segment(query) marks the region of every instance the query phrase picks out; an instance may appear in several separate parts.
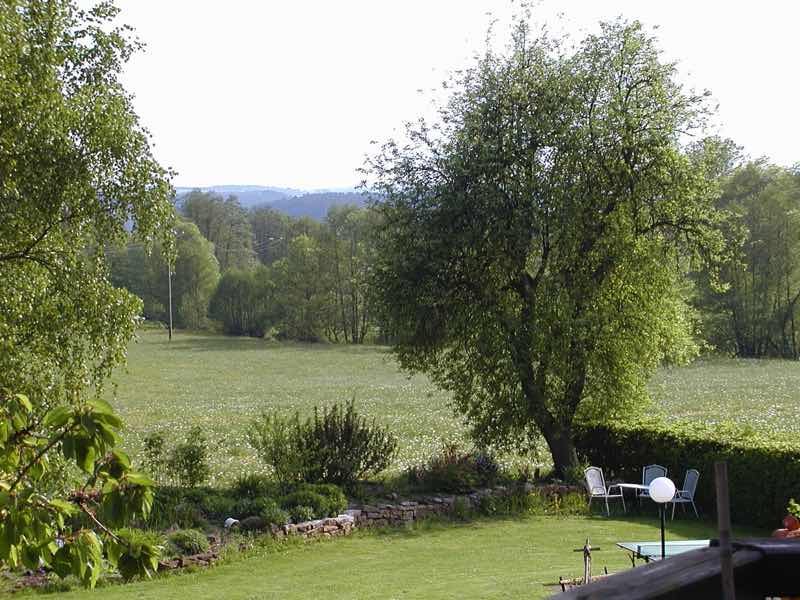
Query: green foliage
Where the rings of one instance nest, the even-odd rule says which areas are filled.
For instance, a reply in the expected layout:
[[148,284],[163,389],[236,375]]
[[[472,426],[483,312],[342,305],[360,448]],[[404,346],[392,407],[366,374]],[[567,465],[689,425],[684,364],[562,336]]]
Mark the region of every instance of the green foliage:
[[329,511],[327,498],[309,489],[302,489],[281,498],[281,507],[287,510],[294,516],[294,509],[298,507],[307,508],[311,508],[311,518],[321,518],[330,516]]
[[465,521],[469,519],[471,511],[470,507],[467,501],[462,497],[456,497],[453,504],[452,513],[451,513],[454,518],[463,521]]
[[263,460],[274,469],[277,479],[286,482],[329,482],[347,486],[370,474],[375,474],[385,469],[391,462],[397,450],[397,438],[385,428],[378,426],[373,418],[372,423],[357,413],[352,400],[343,407],[339,404],[323,409],[322,413],[315,407],[313,416],[302,422],[298,414],[288,418],[264,414],[252,423],[248,431],[248,439]]
[[247,271],[233,269],[226,272],[222,277],[211,301],[210,310],[211,317],[221,322],[225,333],[236,335],[245,335],[253,337],[263,337],[275,318],[274,285],[271,280],[269,272],[266,267],[261,266],[255,269]]
[[699,290],[697,302],[703,312],[707,336],[717,349],[744,357],[774,356],[797,359],[800,354],[796,323],[800,296],[800,220],[797,209],[800,198],[800,172],[768,164],[763,159],[742,164],[738,155],[731,159],[734,164],[723,170],[718,177],[722,193],[717,205],[727,218],[720,227],[725,236],[728,250],[722,263],[710,277],[707,273],[698,278]]
[[255,259],[252,246],[252,234],[247,214],[234,195],[224,198],[218,194],[194,190],[182,198],[181,208],[183,215],[197,226],[202,234],[213,246],[220,270],[224,273],[230,269],[250,269]]
[[208,462],[208,452],[207,443],[202,427],[196,426],[190,429],[184,441],[173,448],[167,461],[167,466],[172,476],[183,486],[194,487],[206,481],[210,473]]
[[159,558],[164,549],[165,541],[164,536],[158,533],[131,528],[119,529],[115,534],[117,539],[110,542],[108,553],[110,563],[116,567],[123,579],[128,580],[141,575],[149,577],[157,571]]
[[232,494],[238,498],[255,498],[265,496],[274,495],[277,491],[277,484],[265,475],[251,474],[247,474],[236,478],[231,488]]
[[169,322],[169,269],[171,264],[172,278],[172,294],[174,326],[199,330],[206,326],[209,301],[219,279],[219,267],[215,258],[213,246],[204,238],[193,223],[178,220],[175,226],[174,249],[165,248],[163,244],[155,243],[149,250],[140,244],[129,245],[123,249],[109,251],[111,281],[118,287],[123,287],[143,300],[143,316],[148,319]]
[[571,428],[576,415],[622,413],[644,398],[647,379],[665,356],[685,356],[694,350],[674,346],[691,342],[680,269],[701,247],[707,256],[720,251],[720,234],[712,226],[720,218],[712,203],[717,189],[708,181],[707,165],[679,145],[686,132],[700,130],[708,107],[704,98],[682,90],[673,63],[664,63],[656,42],[637,21],[602,23],[600,32],[577,43],[534,35],[526,20],[518,20],[507,54],[489,52],[448,86],[452,93],[435,127],[421,121],[408,127],[406,146],[390,141],[366,165],[367,185],[377,196],[376,258],[370,272],[375,308],[396,339],[396,353],[404,368],[425,373],[453,395],[454,404],[472,426],[474,436],[483,446],[531,448],[543,435],[558,474],[578,463]]
[[[124,64],[139,45],[129,40],[129,29],[114,24],[118,11],[111,1],[83,11],[74,1],[17,0],[0,4],[0,290],[0,494],[0,563],[5,568],[38,568],[40,560],[61,577],[74,574],[87,588],[95,585],[106,558],[111,564],[132,557],[130,571],[146,574],[155,549],[124,544],[108,534],[108,528],[148,512],[152,498],[149,480],[131,470],[127,456],[115,449],[122,422],[107,403],[93,398],[102,393],[104,382],[125,359],[125,352],[138,320],[140,302],[128,292],[112,287],[103,248],[133,239],[147,244],[158,237],[169,246],[174,218],[168,173],[152,157],[147,133],[139,123],[119,78]],[[66,463],[79,470],[76,492],[52,491],[53,474]]]
[[463,452],[457,444],[449,443],[444,446],[439,453],[433,456],[426,465],[413,468],[409,471],[409,480],[414,486],[427,491],[457,493],[471,491],[481,487],[491,486],[496,482],[499,468],[495,460],[491,455],[481,452]]
[[165,437],[159,432],[151,432],[145,436],[143,440],[142,459],[142,468],[156,480],[160,479],[165,475],[165,471],[167,460],[165,454]]
[[633,481],[641,477],[641,466],[655,462],[665,466],[678,487],[683,483],[682,477],[687,469],[696,468],[701,473],[695,499],[699,511],[713,514],[715,509],[714,462],[724,460],[728,464],[731,516],[735,522],[769,527],[784,514],[787,498],[793,497],[800,486],[800,448],[791,440],[758,433],[754,430],[730,423],[713,426],[697,422],[630,421],[604,424],[581,424],[577,434],[577,446],[592,464],[602,465],[607,478],[620,477]]
[[167,538],[168,543],[173,547],[178,554],[185,555],[194,555],[206,552],[210,549],[210,544],[206,536],[203,532],[196,529],[181,529],[169,534]]
[[287,512],[278,506],[276,502],[273,501],[263,507],[258,515],[261,518],[269,525],[273,525],[282,526],[289,522],[290,517]]
[[321,266],[322,256],[317,238],[302,234],[293,238],[289,243],[287,256],[273,265],[274,280],[276,288],[276,300],[279,306],[280,316],[281,336],[290,339],[309,342],[320,341],[323,332],[324,314],[327,306],[328,290]]
[[[131,470],[128,456],[115,448],[121,421],[105,401],[94,400],[72,407],[62,405],[52,409],[37,423],[33,404],[22,394],[11,395],[0,391],[0,538],[0,561],[12,569],[22,566],[32,569],[38,568],[40,561],[52,568],[59,576],[76,575],[86,587],[93,587],[102,570],[103,550],[111,564],[116,565],[119,560],[127,561],[120,569],[128,573],[147,575],[151,557],[158,557],[158,549],[138,544],[131,545],[113,535],[97,518],[104,519],[110,526],[117,526],[138,517],[146,517],[152,505],[151,480]],[[85,487],[64,498],[45,496],[37,489],[52,467],[47,453],[60,451],[64,458],[78,467],[85,476]],[[82,526],[83,522],[99,528],[99,533]],[[64,543],[60,547],[53,541],[60,536]],[[85,519],[75,519],[80,513]]]
[[239,526],[242,531],[255,532],[265,530],[268,525],[267,521],[260,516],[256,515],[253,515],[240,520]]
[[304,505],[294,505],[289,510],[290,519],[295,523],[307,522],[315,519],[317,515],[313,507]]
[[790,498],[786,510],[787,514],[792,515],[800,519],[800,504],[797,503],[794,498]]
[[234,507],[233,516],[241,520],[251,516],[258,516],[264,511],[268,511],[278,504],[272,498],[266,497],[251,498],[245,497],[237,500]]

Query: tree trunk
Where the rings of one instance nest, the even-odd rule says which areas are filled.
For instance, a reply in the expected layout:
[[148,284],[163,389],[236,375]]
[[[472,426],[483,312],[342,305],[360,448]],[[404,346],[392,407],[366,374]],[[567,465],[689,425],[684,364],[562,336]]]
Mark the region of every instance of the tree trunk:
[[576,447],[573,440],[571,427],[558,426],[551,430],[542,432],[544,436],[553,459],[554,465],[554,476],[560,479],[564,479],[569,470],[579,466]]

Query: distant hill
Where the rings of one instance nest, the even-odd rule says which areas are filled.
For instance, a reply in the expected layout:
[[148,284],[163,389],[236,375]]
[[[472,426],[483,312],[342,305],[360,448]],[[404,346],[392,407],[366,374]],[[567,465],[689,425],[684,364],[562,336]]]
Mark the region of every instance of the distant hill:
[[364,205],[364,197],[361,193],[349,192],[315,192],[274,201],[269,203],[271,207],[296,217],[307,216],[317,220],[323,220],[331,206],[347,204],[353,204],[360,207]]
[[317,220],[323,220],[331,206],[346,204],[364,205],[364,197],[353,189],[343,188],[324,190],[307,191],[299,189],[264,186],[232,185],[221,185],[205,187],[176,187],[176,202],[180,206],[181,198],[192,190],[198,189],[205,192],[215,192],[225,196],[235,195],[243,208],[252,208],[267,205],[295,217],[307,216]]

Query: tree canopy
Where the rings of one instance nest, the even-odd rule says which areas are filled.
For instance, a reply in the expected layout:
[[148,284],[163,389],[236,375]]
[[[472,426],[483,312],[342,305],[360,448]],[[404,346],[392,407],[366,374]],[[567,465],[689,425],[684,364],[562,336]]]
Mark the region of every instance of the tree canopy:
[[[169,174],[152,157],[148,139],[119,80],[120,68],[136,48],[125,29],[112,26],[117,10],[108,2],[84,12],[73,1],[12,0],[0,4],[0,413],[0,562],[37,568],[40,559],[61,575],[72,573],[92,586],[102,566],[103,554],[127,576],[152,571],[158,556],[151,550],[134,549],[102,523],[113,525],[134,513],[147,512],[151,498],[146,479],[131,471],[127,456],[114,448],[121,422],[108,404],[96,398],[113,369],[124,361],[125,349],[137,323],[140,300],[110,285],[104,247],[133,238],[148,243],[160,236],[169,245],[173,220]],[[55,483],[54,470],[66,460],[85,474],[82,488],[73,492]],[[81,511],[92,527],[79,527],[69,517]]]
[[455,406],[471,422],[476,438],[483,443],[527,445],[543,435],[559,474],[578,463],[572,437],[573,420],[592,413],[610,415],[641,398],[650,372],[665,355],[690,352],[690,316],[677,281],[683,257],[701,248],[708,252],[718,249],[713,202],[717,190],[707,177],[708,163],[683,150],[682,137],[701,128],[706,111],[704,96],[684,91],[675,79],[676,67],[662,61],[655,40],[637,23],[611,22],[570,50],[564,40],[532,35],[525,19],[517,21],[507,53],[488,53],[449,86],[453,91],[435,126],[422,121],[408,126],[408,143],[387,142],[365,167],[368,185],[382,198],[373,205],[380,214],[371,282],[378,312],[396,338],[396,354],[404,367],[429,373],[438,384],[453,392]]

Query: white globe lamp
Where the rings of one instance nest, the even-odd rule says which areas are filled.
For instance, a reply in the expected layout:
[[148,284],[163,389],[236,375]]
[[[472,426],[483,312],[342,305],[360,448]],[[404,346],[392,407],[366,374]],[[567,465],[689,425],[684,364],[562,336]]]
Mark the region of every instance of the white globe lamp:
[[660,504],[666,503],[671,501],[675,495],[676,489],[675,485],[672,480],[666,477],[657,477],[649,484],[649,495],[654,501]]
[[669,502],[674,498],[676,491],[676,487],[672,480],[666,477],[657,477],[649,484],[649,494],[652,499],[659,504],[661,531],[661,553],[662,561],[665,557],[665,503]]

